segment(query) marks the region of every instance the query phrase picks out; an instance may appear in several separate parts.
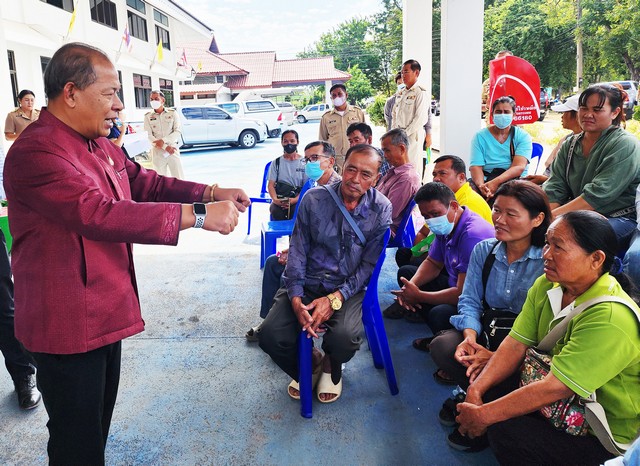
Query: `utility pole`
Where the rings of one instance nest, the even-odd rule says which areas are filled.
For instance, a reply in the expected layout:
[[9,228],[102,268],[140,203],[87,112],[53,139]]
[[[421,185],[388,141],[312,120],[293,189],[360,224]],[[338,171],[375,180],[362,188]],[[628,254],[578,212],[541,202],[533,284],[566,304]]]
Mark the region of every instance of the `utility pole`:
[[582,42],[581,19],[582,12],[581,5],[581,0],[576,0],[576,16],[577,20],[576,33],[576,61],[577,59],[576,87],[575,92],[581,92],[583,85],[583,57]]

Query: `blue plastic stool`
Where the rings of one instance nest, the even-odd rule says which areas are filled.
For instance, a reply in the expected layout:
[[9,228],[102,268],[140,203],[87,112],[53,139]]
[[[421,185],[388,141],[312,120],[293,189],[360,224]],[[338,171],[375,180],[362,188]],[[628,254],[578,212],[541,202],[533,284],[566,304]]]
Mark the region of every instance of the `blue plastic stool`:
[[252,211],[252,207],[254,203],[262,203],[271,204],[272,200],[269,194],[267,189],[268,175],[269,170],[272,162],[268,162],[265,166],[263,175],[263,179],[260,194],[254,197],[250,197],[251,204],[249,205],[248,214],[248,226],[247,235],[251,234],[250,233],[251,227]]
[[[385,259],[386,247],[390,234],[389,229],[383,238],[383,248],[375,267],[366,290],[362,306],[363,324],[371,352],[375,368],[384,368],[391,395],[397,395],[399,391],[383,321],[378,296],[378,281],[381,269]],[[301,417],[312,418],[312,356],[313,338],[307,338],[307,331],[301,331],[298,340],[299,362],[299,386],[301,406]]]

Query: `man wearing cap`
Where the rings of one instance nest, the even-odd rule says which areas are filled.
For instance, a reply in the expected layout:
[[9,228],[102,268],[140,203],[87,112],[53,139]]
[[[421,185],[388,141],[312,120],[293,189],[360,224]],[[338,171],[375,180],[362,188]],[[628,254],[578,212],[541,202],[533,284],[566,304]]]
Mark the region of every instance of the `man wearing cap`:
[[406,87],[397,93],[393,112],[391,129],[399,128],[405,131],[409,139],[409,160],[418,174],[422,179],[423,165],[423,146],[425,142],[426,133],[424,128],[429,116],[429,96],[426,89],[417,83],[422,68],[417,60],[406,60],[402,68],[402,78]]
[[153,166],[156,172],[161,175],[166,176],[168,167],[172,177],[180,179],[184,179],[184,175],[179,156],[179,142],[181,135],[181,127],[178,115],[174,109],[165,108],[165,99],[163,91],[155,90],[150,94],[150,104],[153,110],[145,114],[144,123],[144,128],[147,133],[152,146],[152,158]]
[[555,147],[545,162],[545,172],[541,175],[531,174],[524,179],[540,185],[550,177],[551,171],[550,167],[560,148],[569,136],[580,133],[582,130],[578,120],[579,94],[576,94],[566,99],[564,103],[558,104],[551,107],[553,111],[562,113],[561,121],[563,128],[573,131],[561,139]]
[[343,166],[346,153],[350,146],[347,136],[347,129],[352,123],[361,122],[365,122],[364,112],[359,107],[350,105],[347,101],[348,96],[345,84],[339,83],[334,85],[330,89],[330,95],[334,108],[328,111],[323,115],[320,123],[318,139],[326,141],[332,144],[335,149],[336,155],[336,164],[339,168],[339,173]]

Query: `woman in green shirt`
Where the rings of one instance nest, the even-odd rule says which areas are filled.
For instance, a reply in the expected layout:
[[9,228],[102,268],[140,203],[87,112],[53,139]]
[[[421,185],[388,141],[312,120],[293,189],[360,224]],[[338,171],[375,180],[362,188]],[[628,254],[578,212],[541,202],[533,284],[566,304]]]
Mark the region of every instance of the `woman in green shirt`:
[[594,435],[576,436],[557,429],[538,413],[540,409],[575,394],[585,398],[594,392],[603,409],[616,442],[631,442],[640,428],[640,324],[636,315],[624,304],[608,301],[592,305],[573,317],[565,334],[553,348],[551,370],[545,378],[518,388],[520,368],[528,348],[537,345],[551,329],[560,322],[567,311],[594,297],[611,296],[622,298],[639,314],[638,308],[626,291],[631,284],[623,274],[618,275],[619,261],[615,261],[616,245],[615,234],[605,217],[590,211],[574,211],[561,216],[549,227],[543,255],[545,275],[536,280],[511,331],[476,380],[469,386],[465,402],[458,405],[459,432],[470,437],[478,437],[487,432],[490,446],[501,464],[563,464],[597,465],[614,456],[605,449]]

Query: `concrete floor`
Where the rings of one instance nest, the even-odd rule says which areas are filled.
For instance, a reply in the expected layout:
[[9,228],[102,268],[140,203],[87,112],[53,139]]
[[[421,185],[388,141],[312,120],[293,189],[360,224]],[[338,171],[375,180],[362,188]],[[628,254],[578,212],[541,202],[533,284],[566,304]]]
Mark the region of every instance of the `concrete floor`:
[[[314,401],[314,419],[301,418],[298,403],[286,395],[287,377],[254,343],[245,342],[244,332],[259,321],[261,271],[259,267],[259,225],[267,216],[267,207],[263,204],[255,206],[252,236],[246,236],[246,213],[234,233],[225,237],[207,232],[188,230],[182,233],[177,248],[135,245],[134,252],[146,331],[123,342],[122,378],[105,457],[108,465],[496,465],[491,451],[465,455],[446,446],[445,438],[449,431],[437,422],[436,415],[452,387],[439,386],[432,377],[435,367],[429,355],[412,349],[411,339],[430,334],[425,324],[410,324],[403,321],[385,321],[401,393],[391,397],[383,371],[374,368],[366,343],[344,370],[344,391],[337,403],[325,405]],[[29,412],[20,411],[7,371],[0,369],[0,465],[46,465],[47,416],[43,406]],[[225,186],[255,186],[270,152],[277,156],[279,141],[270,140],[251,150],[216,149],[183,156],[183,164],[187,177],[201,181],[223,181]],[[383,308],[393,301],[388,291],[397,287],[392,249],[381,274],[379,288]],[[317,125],[295,125],[301,133],[301,143],[307,144],[317,133]]]
[[[325,405],[315,402],[313,420],[303,419],[299,414],[299,404],[288,397],[285,388],[289,380],[254,343],[247,343],[243,333],[258,320],[260,271],[258,267],[259,246],[253,237],[241,247],[225,247],[226,251],[203,255],[189,252],[189,248],[137,247],[136,264],[147,331],[124,342],[122,380],[107,448],[106,463],[114,465],[146,464],[163,465],[229,464],[292,465],[304,464],[391,465],[423,464],[427,465],[496,464],[491,453],[465,454],[449,449],[444,440],[448,431],[436,421],[437,411],[451,389],[434,383],[431,375],[435,368],[429,356],[411,348],[410,341],[428,332],[425,325],[394,321],[386,322],[401,393],[393,398],[389,393],[383,371],[374,368],[366,343],[346,368],[344,394],[336,404]],[[0,374],[0,465],[46,465],[46,412],[42,406],[30,412],[19,411],[7,372]],[[384,306],[392,301],[387,291],[395,287],[395,263],[389,256],[379,282]]]

